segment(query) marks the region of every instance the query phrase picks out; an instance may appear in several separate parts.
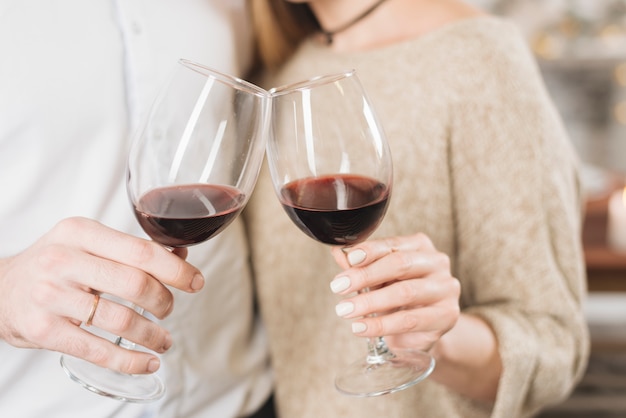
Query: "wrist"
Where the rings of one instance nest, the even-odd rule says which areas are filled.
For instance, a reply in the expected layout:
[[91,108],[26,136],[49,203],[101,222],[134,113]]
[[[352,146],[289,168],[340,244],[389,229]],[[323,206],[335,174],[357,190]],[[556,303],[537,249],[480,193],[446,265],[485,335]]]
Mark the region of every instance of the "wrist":
[[434,380],[463,395],[480,401],[493,402],[497,393],[498,383],[502,370],[502,366],[495,334],[489,325],[480,317],[474,315],[462,313],[454,327],[440,338],[430,351],[436,362],[436,366],[432,376]]

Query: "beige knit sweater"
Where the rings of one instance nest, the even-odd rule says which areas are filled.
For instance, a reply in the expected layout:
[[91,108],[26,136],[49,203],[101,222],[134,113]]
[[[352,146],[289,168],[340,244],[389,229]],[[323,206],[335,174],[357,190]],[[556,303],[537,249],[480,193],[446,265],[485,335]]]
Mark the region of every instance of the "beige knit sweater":
[[485,317],[497,334],[504,368],[495,405],[485,405],[463,398],[430,379],[397,394],[368,399],[346,397],[336,392],[333,381],[338,370],[365,353],[365,342],[351,333],[349,321],[337,318],[334,307],[340,298],[329,291],[329,282],[338,271],[327,247],[302,234],[281,210],[265,169],[245,214],[248,223],[261,310],[269,334],[277,382],[276,394],[281,418],[391,417],[458,418],[489,417],[509,418],[530,416],[543,406],[555,403],[567,396],[584,369],[588,353],[588,335],[580,304],[586,292],[581,242],[581,205],[577,173],[577,160],[524,41],[513,25],[493,18],[482,17],[455,23],[421,38],[373,51],[340,56],[313,42],[305,43],[280,73],[266,82],[266,88],[355,67],[377,110],[391,145],[394,162],[393,194],[387,215],[375,237],[401,235],[422,231],[429,235],[437,247],[451,257],[453,273],[462,283],[461,309]]

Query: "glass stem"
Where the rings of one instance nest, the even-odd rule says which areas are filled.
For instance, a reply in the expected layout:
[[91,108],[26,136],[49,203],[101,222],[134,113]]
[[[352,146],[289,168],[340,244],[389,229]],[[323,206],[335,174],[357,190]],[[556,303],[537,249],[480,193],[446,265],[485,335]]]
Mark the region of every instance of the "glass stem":
[[[386,344],[382,336],[377,337],[368,337],[367,340],[368,353],[367,356],[367,363],[372,364],[378,364],[386,362],[389,358],[393,357],[393,353],[391,353]],[[369,293],[369,288],[365,288],[357,292],[360,294]],[[372,314],[366,316],[368,317],[375,317],[378,315],[374,313]]]

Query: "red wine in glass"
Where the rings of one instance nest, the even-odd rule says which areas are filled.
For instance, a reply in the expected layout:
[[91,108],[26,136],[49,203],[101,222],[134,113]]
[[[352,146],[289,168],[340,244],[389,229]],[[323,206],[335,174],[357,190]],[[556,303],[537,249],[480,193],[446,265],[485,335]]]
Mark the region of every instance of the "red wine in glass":
[[212,237],[220,232],[234,220],[241,211],[246,200],[244,194],[234,187],[208,184],[187,184],[189,185],[169,186],[152,189],[140,197],[134,208],[135,216],[142,227],[151,238],[158,242],[170,247],[180,247],[187,246],[202,242]]
[[[346,71],[271,89],[272,120],[267,150],[267,160],[275,191],[281,204],[294,224],[308,236],[324,244],[348,247],[364,241],[376,230],[385,214],[390,199],[393,180],[393,165],[389,147],[374,110],[355,72]],[[353,396],[378,396],[405,389],[427,378],[434,368],[434,360],[429,354],[413,350],[390,351],[382,336],[367,338],[367,353],[336,376],[335,386],[341,393]],[[360,289],[361,294],[370,289]]]
[[[145,233],[155,241],[169,248],[186,247],[211,239],[225,229],[241,212],[253,190],[263,160],[268,126],[270,98],[268,92],[243,80],[187,60],[181,59],[169,79],[155,99],[149,113],[134,137],[129,154],[127,168],[127,192],[134,214]],[[92,392],[118,400],[130,402],[153,402],[165,394],[165,385],[158,374],[144,374],[130,375],[103,368],[78,358],[63,355],[61,359],[62,367],[71,378]],[[128,350],[145,350],[134,342],[118,336],[111,336],[112,343]],[[139,314],[143,314],[143,307],[129,304]]]
[[351,245],[365,240],[377,227],[381,221],[386,211],[389,195],[389,189],[384,183],[369,177],[351,174],[337,174],[300,179],[289,183],[282,187],[280,194],[281,204],[293,222],[304,232],[312,238],[326,244],[335,245]]

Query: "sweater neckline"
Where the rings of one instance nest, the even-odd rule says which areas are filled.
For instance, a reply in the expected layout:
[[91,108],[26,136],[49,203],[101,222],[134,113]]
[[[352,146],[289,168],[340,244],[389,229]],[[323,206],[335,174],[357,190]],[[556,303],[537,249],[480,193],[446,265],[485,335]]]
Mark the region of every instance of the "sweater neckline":
[[404,40],[379,47],[349,52],[335,52],[330,49],[329,46],[319,41],[319,38],[312,36],[305,40],[301,47],[320,55],[324,55],[330,57],[338,57],[357,58],[361,56],[370,56],[377,53],[383,54],[392,53],[397,50],[402,50],[408,47],[414,49],[422,46],[426,46],[448,36],[452,33],[461,32],[468,30],[492,30],[496,29],[501,30],[503,23],[502,19],[497,19],[492,16],[484,15],[459,20],[446,24],[437,29],[420,36]]

